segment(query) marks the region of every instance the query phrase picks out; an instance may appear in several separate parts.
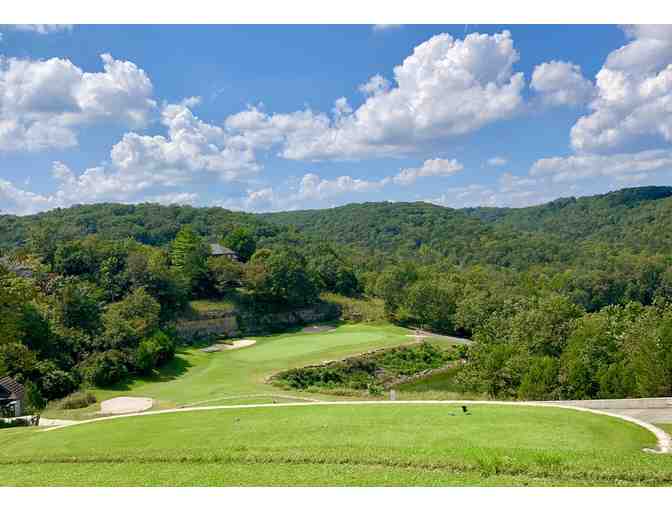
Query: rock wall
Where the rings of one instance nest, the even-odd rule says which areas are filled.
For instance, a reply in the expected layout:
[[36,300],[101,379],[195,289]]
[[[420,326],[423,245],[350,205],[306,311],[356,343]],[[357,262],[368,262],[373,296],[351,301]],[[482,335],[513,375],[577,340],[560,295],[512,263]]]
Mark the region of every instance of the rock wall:
[[280,332],[293,327],[312,323],[333,320],[339,317],[338,307],[328,303],[323,303],[312,307],[285,312],[261,314],[246,310],[240,311],[215,311],[199,312],[198,316],[192,319],[179,321],[175,324],[178,335],[183,339],[188,341],[203,337],[225,335],[229,337],[236,337],[246,335],[260,335]]

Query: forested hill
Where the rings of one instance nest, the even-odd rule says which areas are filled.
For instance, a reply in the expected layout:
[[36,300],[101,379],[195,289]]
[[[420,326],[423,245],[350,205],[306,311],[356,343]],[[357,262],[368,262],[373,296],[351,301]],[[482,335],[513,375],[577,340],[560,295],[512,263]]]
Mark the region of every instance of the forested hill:
[[566,259],[576,247],[576,243],[590,241],[638,252],[659,253],[672,251],[672,187],[641,187],[627,189],[596,196],[577,198],[562,198],[546,204],[524,208],[480,208],[452,209],[424,203],[376,203],[354,204],[332,209],[275,213],[261,215],[265,219],[281,226],[293,226],[307,236],[324,238],[374,249],[410,251],[423,245],[446,254],[477,250],[487,250],[477,256],[485,261],[505,265],[513,252],[530,263],[541,263]]
[[577,198],[562,198],[543,205],[516,209],[504,208],[478,208],[462,209],[466,214],[492,224],[511,227],[517,230],[555,234],[568,241],[585,240],[602,241],[610,243],[622,243],[633,248],[640,247],[647,250],[668,250],[672,245],[672,187],[651,186],[647,187],[630,188],[601,195]]
[[198,233],[207,238],[218,239],[235,226],[244,226],[254,231],[260,236],[271,236],[281,230],[253,214],[229,211],[218,207],[206,208],[198,208],[187,206],[148,204],[131,205],[108,203],[90,205],[79,205],[64,209],[56,209],[36,215],[26,216],[0,215],[0,249],[6,249],[23,243],[29,238],[32,230],[39,229],[48,231],[60,239],[67,240],[76,239],[95,234],[104,239],[117,240],[131,238],[144,244],[155,245],[166,245],[173,240],[182,226],[189,225]]
[[452,209],[421,202],[409,203],[386,202],[354,204],[328,209],[259,214],[233,212],[218,208],[199,208],[180,206],[102,204],[77,206],[24,217],[0,214],[0,250],[6,251],[29,240],[32,232],[39,231],[42,237],[64,240],[75,239],[94,234],[104,239],[134,239],[144,244],[167,245],[183,225],[189,225],[206,239],[216,240],[234,227],[242,226],[251,230],[260,245],[279,243],[299,243],[303,240],[325,240],[356,249],[410,258],[432,254],[458,264],[487,263],[512,267],[528,267],[532,265],[576,261],[599,244],[602,249],[668,254],[672,252],[672,187],[642,187],[625,189],[599,196],[560,199],[538,206],[517,209],[493,208]]

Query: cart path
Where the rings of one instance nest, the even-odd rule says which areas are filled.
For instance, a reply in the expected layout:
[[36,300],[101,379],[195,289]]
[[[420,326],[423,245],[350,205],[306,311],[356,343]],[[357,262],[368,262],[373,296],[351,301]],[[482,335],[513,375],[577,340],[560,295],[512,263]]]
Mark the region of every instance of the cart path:
[[375,400],[371,401],[336,401],[302,402],[268,404],[226,405],[180,408],[104,417],[75,422],[45,429],[43,433],[64,428],[102,421],[133,417],[183,412],[204,411],[228,409],[266,408],[281,407],[352,405],[489,405],[548,407],[566,409],[606,416],[615,418],[635,424],[653,433],[657,440],[657,446],[655,450],[646,449],[645,451],[656,453],[672,453],[672,438],[663,430],[648,422],[629,416],[589,408],[558,404],[535,402],[487,401],[459,400],[434,400],[388,401]]

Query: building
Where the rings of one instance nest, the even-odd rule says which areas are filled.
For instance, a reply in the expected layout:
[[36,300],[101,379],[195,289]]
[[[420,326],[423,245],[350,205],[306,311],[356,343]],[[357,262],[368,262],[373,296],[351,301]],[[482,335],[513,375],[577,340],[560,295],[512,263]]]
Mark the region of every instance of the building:
[[239,259],[238,255],[232,250],[228,248],[216,243],[209,244],[210,250],[210,256],[223,256],[235,261],[238,261]]
[[10,377],[2,377],[0,380],[0,416],[16,417],[21,416],[25,407],[25,387]]

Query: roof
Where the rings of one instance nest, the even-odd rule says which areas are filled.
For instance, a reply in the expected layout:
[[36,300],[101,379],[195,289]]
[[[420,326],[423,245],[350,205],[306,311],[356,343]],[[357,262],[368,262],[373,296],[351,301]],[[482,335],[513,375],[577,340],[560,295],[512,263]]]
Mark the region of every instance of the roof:
[[25,394],[25,390],[24,386],[16,381],[10,377],[2,377],[0,380],[0,396],[3,398],[13,400],[23,400]]
[[228,248],[216,243],[212,243],[211,245],[210,243],[210,251],[211,255],[237,255],[234,251]]

